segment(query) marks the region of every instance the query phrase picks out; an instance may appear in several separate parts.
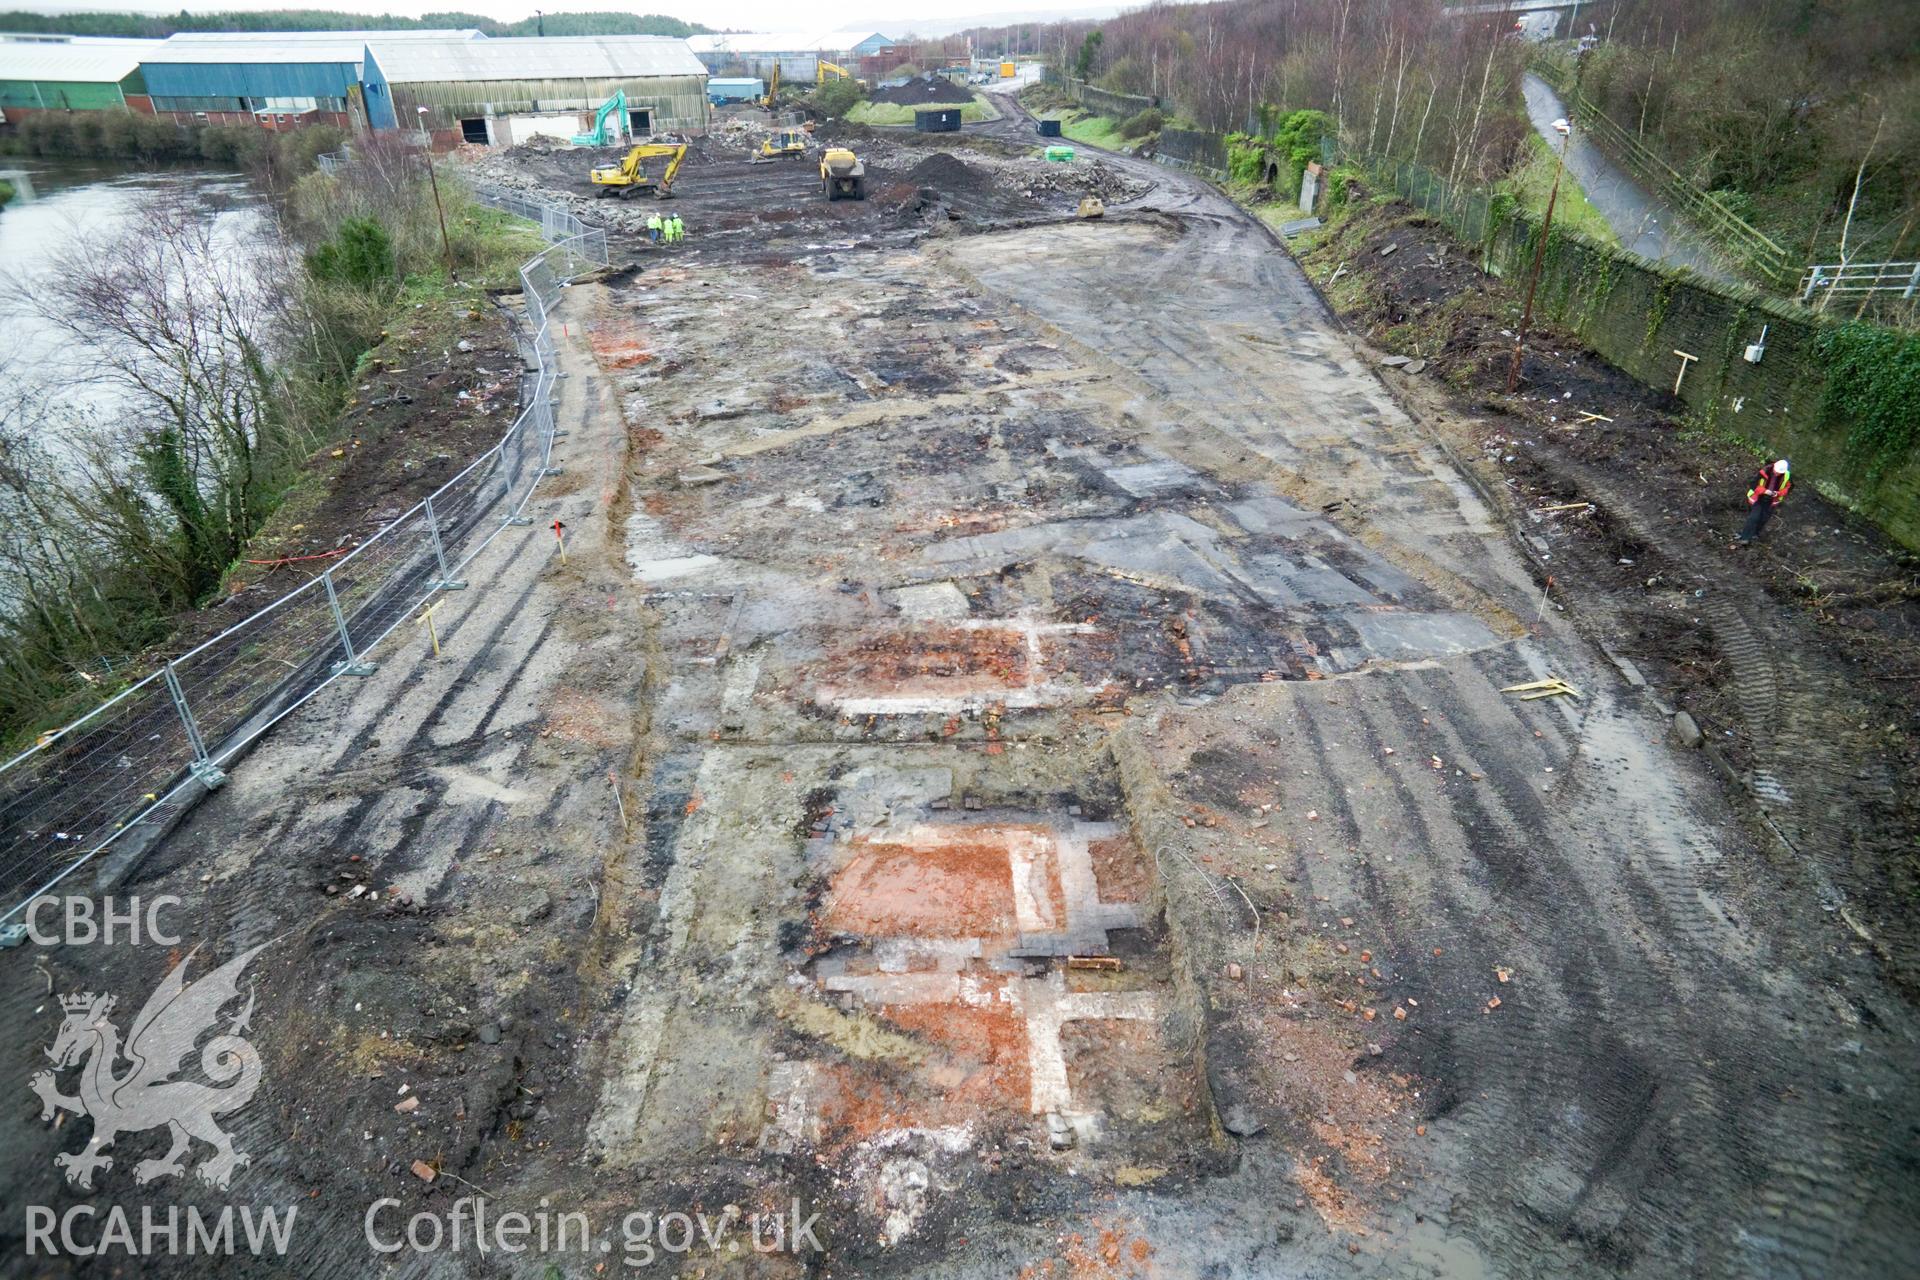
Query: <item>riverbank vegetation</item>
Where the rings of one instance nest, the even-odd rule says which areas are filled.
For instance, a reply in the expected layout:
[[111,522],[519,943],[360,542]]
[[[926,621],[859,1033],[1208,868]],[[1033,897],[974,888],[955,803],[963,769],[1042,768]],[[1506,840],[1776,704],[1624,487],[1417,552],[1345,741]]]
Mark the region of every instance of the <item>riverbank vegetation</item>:
[[448,218],[446,243],[419,151],[372,141],[335,175],[309,172],[290,184],[262,227],[236,243],[229,228],[177,195],[154,200],[131,226],[66,247],[14,295],[64,341],[86,355],[92,385],[113,397],[111,421],[64,421],[51,386],[0,413],[0,740],[62,723],[147,668],[141,654],[167,642],[187,612],[223,598],[247,548],[309,472],[361,443],[336,440],[337,421],[391,333],[425,334],[435,355],[481,318],[486,288],[513,284],[516,265],[540,245],[526,224],[476,205],[456,181],[440,180]]
[[181,126],[168,120],[124,112],[32,113],[0,136],[0,153],[56,159],[123,159],[149,164],[202,163],[244,170],[274,192],[314,169],[316,156],[339,150],[346,140],[346,131],[330,126],[315,126],[278,133],[250,125]]

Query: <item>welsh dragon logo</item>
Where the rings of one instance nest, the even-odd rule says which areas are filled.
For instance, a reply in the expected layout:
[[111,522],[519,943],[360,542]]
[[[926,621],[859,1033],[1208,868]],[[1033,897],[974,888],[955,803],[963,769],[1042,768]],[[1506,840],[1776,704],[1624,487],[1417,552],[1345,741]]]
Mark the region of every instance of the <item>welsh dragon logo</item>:
[[[139,1161],[133,1173],[139,1184],[183,1173],[193,1138],[214,1147],[214,1155],[199,1162],[196,1172],[205,1183],[225,1190],[235,1170],[250,1162],[215,1121],[248,1105],[261,1081],[261,1059],[252,1045],[240,1033],[249,1029],[253,996],[225,1031],[209,1040],[201,1050],[200,1063],[206,1077],[222,1087],[174,1079],[202,1034],[214,1025],[222,1008],[238,997],[237,981],[248,963],[268,944],[260,944],[189,984],[184,973],[198,946],[169,971],[134,1020],[123,1045],[111,1017],[116,998],[87,992],[62,996],[64,1020],[47,1054],[56,1070],[37,1072],[29,1086],[43,1100],[42,1120],[50,1120],[61,1110],[91,1117],[94,1131],[85,1150],[54,1156],[70,1184],[90,1191],[95,1170],[112,1169],[113,1158],[103,1153],[120,1135],[165,1126],[171,1131],[171,1147],[163,1157]],[[75,1096],[58,1093],[55,1073],[80,1065]]]

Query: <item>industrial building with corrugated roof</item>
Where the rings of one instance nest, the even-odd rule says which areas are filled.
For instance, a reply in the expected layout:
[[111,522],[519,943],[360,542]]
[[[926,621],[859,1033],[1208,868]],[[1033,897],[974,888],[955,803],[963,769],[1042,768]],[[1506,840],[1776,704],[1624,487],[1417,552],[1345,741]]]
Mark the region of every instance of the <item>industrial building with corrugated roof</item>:
[[354,128],[366,43],[376,39],[398,45],[453,46],[486,39],[476,28],[399,31],[182,33],[171,36],[142,60],[154,112],[187,123],[229,124],[255,122],[276,130],[320,122]]
[[276,130],[323,122],[352,130],[425,130],[441,148],[467,143],[509,145],[538,135],[565,140],[585,130],[605,103],[613,137],[703,130],[708,123],[707,71],[683,39],[652,36],[489,38],[475,29],[390,31],[181,33],[162,41],[45,37],[0,39],[0,108],[17,118],[35,111],[121,110],[155,114],[182,124],[256,124]]
[[0,119],[16,121],[37,111],[123,110],[146,114],[152,111],[142,70],[142,57],[163,43],[151,40],[0,38]]
[[770,77],[777,63],[783,81],[814,84],[820,77],[819,64],[823,61],[836,65],[850,64],[893,47],[892,39],[870,30],[822,32],[725,33],[690,36],[687,44],[710,72]]
[[588,114],[618,92],[626,98],[625,134],[703,131],[708,124],[707,71],[682,39],[652,36],[599,37],[495,38],[464,43],[368,42],[363,68],[367,117],[373,128],[424,128],[438,147],[463,143],[508,145],[535,135],[566,138],[587,125]]

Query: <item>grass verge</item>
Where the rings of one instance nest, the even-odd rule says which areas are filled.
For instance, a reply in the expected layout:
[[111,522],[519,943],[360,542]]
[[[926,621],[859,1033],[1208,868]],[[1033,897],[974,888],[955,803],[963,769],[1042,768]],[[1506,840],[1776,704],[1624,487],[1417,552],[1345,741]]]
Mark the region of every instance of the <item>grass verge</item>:
[[[1525,209],[1537,216],[1544,214],[1553,183],[1556,164],[1554,150],[1546,140],[1537,134],[1529,134],[1527,158],[1502,184]],[[1589,201],[1571,171],[1562,171],[1553,219],[1561,226],[1604,244],[1618,245],[1619,239],[1605,218]]]
[[[852,123],[886,127],[911,126],[914,122],[915,108],[904,104],[862,101],[847,112],[845,119]],[[998,119],[1001,114],[977,94],[972,101],[962,106],[961,114],[963,123],[980,123]]]
[[1122,122],[1114,118],[1077,113],[1071,117],[1062,117],[1062,134],[1070,140],[1112,151],[1131,152],[1137,144],[1122,137],[1119,131]]

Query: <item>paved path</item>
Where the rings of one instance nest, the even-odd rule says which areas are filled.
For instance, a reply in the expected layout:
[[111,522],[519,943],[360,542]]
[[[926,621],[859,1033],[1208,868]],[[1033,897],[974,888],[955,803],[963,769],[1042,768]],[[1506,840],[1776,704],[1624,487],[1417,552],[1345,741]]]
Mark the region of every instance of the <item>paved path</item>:
[[[1677,213],[1649,193],[1579,130],[1568,145],[1566,160],[1568,172],[1577,179],[1589,200],[1608,222],[1624,247],[1653,260],[1686,267],[1704,276],[1730,282],[1735,277],[1714,262],[1708,247]],[[1554,120],[1568,117],[1567,107],[1544,81],[1530,72],[1524,77],[1523,86],[1529,119],[1536,132],[1556,148],[1560,141],[1552,126]]]

